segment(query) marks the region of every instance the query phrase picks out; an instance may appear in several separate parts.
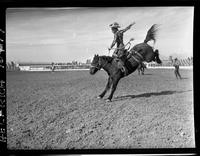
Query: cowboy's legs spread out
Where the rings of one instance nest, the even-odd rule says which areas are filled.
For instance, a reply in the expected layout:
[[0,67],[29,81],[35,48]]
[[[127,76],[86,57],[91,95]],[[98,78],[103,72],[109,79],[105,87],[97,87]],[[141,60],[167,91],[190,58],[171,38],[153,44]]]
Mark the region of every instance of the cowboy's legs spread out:
[[127,69],[126,69],[124,61],[125,61],[123,57],[125,56],[119,57],[119,55],[115,57],[115,59],[117,63],[118,68],[125,74],[123,75],[127,75]]
[[122,70],[121,71],[125,73],[126,75],[125,71],[126,73],[126,70],[124,64],[125,66],[124,62],[124,58],[123,60],[124,56],[124,51],[123,44],[120,44],[118,48],[120,49],[116,49],[113,54],[115,54],[112,56],[116,57],[117,65],[118,63],[118,68]]
[[126,75],[127,75],[127,69],[126,68],[123,60],[119,58],[116,58],[116,61],[119,69]]

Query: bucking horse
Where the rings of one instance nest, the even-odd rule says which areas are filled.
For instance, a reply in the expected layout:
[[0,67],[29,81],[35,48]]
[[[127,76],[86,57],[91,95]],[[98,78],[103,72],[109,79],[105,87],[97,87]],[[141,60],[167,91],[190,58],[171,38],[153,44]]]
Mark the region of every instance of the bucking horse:
[[155,40],[157,29],[158,31],[157,26],[155,23],[148,31],[145,39],[143,43],[136,44],[136,45],[132,47],[128,52],[127,50],[125,57],[126,57],[126,61],[124,62],[125,66],[127,69],[127,73],[125,76],[124,74],[118,66],[117,63],[116,59],[112,57],[103,55],[104,56],[95,55],[92,61],[90,69],[90,74],[93,75],[102,68],[106,71],[109,77],[105,88],[103,91],[97,98],[103,98],[107,91],[111,88],[111,92],[106,101],[111,103],[112,98],[117,86],[120,79],[132,73],[137,69],[140,64],[140,63],[144,61],[149,62],[153,61],[159,63],[157,64],[161,64],[162,62],[159,57],[159,52],[156,48],[155,52],[151,46],[147,44],[148,41],[153,40],[155,44],[156,38]]

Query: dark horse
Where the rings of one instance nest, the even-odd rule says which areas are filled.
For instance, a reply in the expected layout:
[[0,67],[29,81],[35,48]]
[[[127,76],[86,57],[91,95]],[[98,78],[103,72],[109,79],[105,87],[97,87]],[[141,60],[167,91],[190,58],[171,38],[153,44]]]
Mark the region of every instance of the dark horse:
[[162,63],[159,57],[159,53],[158,50],[153,51],[153,48],[146,43],[149,41],[153,39],[155,43],[155,34],[157,29],[157,25],[155,23],[149,30],[143,43],[138,44],[131,48],[129,52],[127,52],[125,58],[126,58],[125,63],[125,65],[127,69],[127,75],[123,75],[125,74],[119,69],[117,64],[116,59],[109,56],[101,56],[95,55],[92,61],[90,69],[90,74],[93,75],[99,70],[102,68],[106,71],[109,77],[108,76],[108,81],[104,90],[98,97],[99,98],[103,98],[107,91],[112,87],[111,92],[107,100],[106,101],[110,102],[116,89],[118,83],[120,79],[132,73],[138,68],[139,64],[143,61],[149,62],[154,61],[158,63]]
[[138,65],[137,71],[138,69],[138,73],[140,76],[140,72],[143,76],[144,75],[144,71],[146,67],[147,68],[145,64],[142,62]]

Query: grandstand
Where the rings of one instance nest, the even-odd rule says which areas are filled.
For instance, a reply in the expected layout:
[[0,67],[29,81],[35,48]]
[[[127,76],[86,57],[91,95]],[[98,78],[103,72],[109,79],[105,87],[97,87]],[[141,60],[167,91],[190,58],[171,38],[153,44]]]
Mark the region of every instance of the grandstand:
[[[158,67],[165,68],[173,68],[171,60],[167,59],[169,60],[162,60],[162,64],[158,64],[154,62],[148,63],[145,62],[145,65],[150,68]],[[193,57],[189,57],[186,59],[181,59],[179,60],[180,64],[180,67],[192,67],[193,65]]]
[[16,70],[25,71],[52,71],[52,69],[53,65],[55,69],[53,70],[64,71],[62,70],[77,69],[89,69],[90,65],[91,64],[83,63],[79,63],[76,61],[72,61],[72,63],[42,63],[38,62],[40,63],[33,62],[35,63],[25,63],[27,62],[16,63],[12,61],[9,63],[7,63],[7,71],[18,71]]

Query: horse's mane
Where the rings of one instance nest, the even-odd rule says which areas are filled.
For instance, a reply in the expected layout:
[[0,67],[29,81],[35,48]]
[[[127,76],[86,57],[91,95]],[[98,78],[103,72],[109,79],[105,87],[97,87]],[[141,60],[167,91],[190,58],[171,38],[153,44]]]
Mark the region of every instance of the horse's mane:
[[104,55],[99,57],[101,57],[101,58],[109,62],[110,64],[112,62],[113,58],[114,57]]

